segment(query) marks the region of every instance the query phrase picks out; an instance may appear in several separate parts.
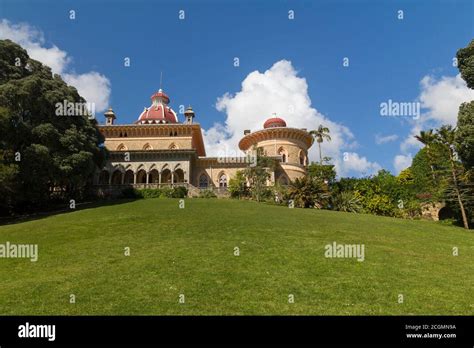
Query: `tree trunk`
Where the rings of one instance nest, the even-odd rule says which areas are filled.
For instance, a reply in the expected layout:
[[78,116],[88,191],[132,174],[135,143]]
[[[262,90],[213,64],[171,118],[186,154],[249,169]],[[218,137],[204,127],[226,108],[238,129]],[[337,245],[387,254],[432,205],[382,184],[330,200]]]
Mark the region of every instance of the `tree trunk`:
[[450,151],[450,160],[451,164],[454,187],[458,201],[460,208],[463,221],[463,224],[465,229],[469,229],[468,221],[467,218],[464,207],[459,190],[457,182],[457,178],[456,174],[454,161],[452,156],[451,149]]
[[322,161],[322,157],[321,146],[321,142],[318,142],[319,152],[320,159],[320,163],[321,165],[323,164]]

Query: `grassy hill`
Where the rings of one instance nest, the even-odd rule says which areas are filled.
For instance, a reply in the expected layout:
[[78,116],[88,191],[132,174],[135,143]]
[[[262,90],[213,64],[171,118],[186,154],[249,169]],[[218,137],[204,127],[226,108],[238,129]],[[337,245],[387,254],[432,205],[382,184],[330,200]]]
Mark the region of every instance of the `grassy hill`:
[[[134,314],[155,315],[270,314],[358,315],[407,314],[474,314],[474,234],[459,228],[444,226],[433,222],[401,220],[367,215],[305,209],[292,209],[246,201],[206,199],[187,199],[185,209],[179,209],[177,199],[148,199],[82,210],[11,225],[0,226],[0,242],[39,244],[39,257],[37,263],[24,259],[0,259],[0,315]],[[334,243],[365,244],[365,261],[359,262],[355,259],[332,259],[324,257],[324,245]],[[69,304],[70,294],[76,295],[76,304]],[[452,256],[453,247],[459,247],[459,256]],[[185,295],[185,304],[178,303],[180,293]],[[398,294],[403,294],[404,303],[398,304]],[[288,303],[289,294],[294,295],[295,303]],[[234,247],[239,247],[240,256],[234,256]],[[123,255],[126,247],[130,248],[130,256]]]

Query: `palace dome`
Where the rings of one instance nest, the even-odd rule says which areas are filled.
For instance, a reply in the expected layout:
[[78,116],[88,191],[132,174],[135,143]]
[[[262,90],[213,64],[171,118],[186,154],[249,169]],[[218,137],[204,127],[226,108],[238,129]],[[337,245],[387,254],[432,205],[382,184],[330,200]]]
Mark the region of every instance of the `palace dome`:
[[176,112],[168,106],[170,100],[168,96],[160,89],[156,93],[151,96],[152,104],[150,107],[144,109],[135,123],[142,124],[174,123],[179,123],[178,118]]
[[273,117],[266,120],[263,126],[266,130],[266,128],[281,127],[286,127],[286,122],[282,119],[277,117]]

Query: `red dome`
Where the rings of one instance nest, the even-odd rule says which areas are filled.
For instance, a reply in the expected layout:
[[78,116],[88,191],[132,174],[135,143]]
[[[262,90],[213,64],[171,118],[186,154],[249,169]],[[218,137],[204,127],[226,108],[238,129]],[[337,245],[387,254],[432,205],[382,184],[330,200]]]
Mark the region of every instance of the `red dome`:
[[169,103],[170,99],[169,99],[168,95],[166,95],[160,88],[160,90],[151,96],[151,98],[152,100],[156,98],[164,98],[162,99],[166,101],[166,103]]
[[266,129],[266,128],[279,127],[286,127],[286,123],[283,119],[275,117],[267,120],[265,122],[263,127]]
[[143,111],[139,117],[138,121],[135,123],[178,123],[178,119],[176,114],[170,107],[163,105],[151,106],[151,107],[147,108]]
[[141,124],[173,123],[179,123],[178,118],[176,113],[167,105],[170,100],[168,96],[160,89],[160,90],[151,96],[152,101],[152,105],[144,110],[140,115],[136,123]]

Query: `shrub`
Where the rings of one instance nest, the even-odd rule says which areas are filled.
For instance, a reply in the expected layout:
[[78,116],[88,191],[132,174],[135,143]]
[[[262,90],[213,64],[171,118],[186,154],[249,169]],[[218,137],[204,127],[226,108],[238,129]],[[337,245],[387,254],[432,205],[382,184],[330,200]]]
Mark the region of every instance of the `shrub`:
[[334,210],[348,212],[352,212],[356,213],[361,211],[362,208],[360,200],[352,191],[344,191],[335,195],[331,200],[332,206]]
[[126,188],[122,190],[122,197],[127,198],[183,198],[187,196],[188,191],[186,187],[179,186],[177,187],[166,187],[154,189],[139,189],[139,190],[131,188]]
[[199,194],[198,198],[215,198],[217,197],[215,193],[211,190],[207,189],[205,190],[201,190],[200,194]]
[[174,187],[171,194],[172,198],[184,198],[187,196],[188,192],[187,188],[183,186],[177,186],[179,187]]
[[142,193],[138,190],[135,189],[131,187],[126,187],[128,188],[124,188],[121,192],[121,197],[124,198],[144,198]]

